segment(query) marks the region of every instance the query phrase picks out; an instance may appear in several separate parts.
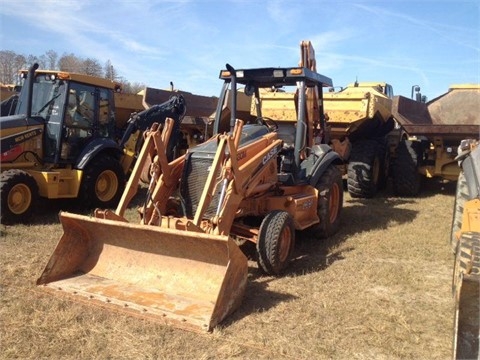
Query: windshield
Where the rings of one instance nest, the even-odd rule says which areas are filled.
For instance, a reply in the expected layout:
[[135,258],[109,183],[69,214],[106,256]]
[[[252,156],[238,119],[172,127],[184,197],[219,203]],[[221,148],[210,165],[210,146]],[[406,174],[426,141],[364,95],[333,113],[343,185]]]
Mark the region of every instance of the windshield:
[[[32,116],[39,116],[48,121],[51,116],[58,116],[63,111],[65,98],[66,84],[63,80],[55,79],[53,80],[48,76],[44,74],[40,74],[35,77],[33,86],[32,107]],[[16,110],[16,114],[26,114],[27,110],[27,89],[24,85],[21,92]]]

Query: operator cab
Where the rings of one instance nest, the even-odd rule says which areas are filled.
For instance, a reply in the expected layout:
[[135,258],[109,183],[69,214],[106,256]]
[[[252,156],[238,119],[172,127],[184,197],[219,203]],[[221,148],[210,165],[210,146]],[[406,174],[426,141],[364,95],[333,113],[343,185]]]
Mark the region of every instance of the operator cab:
[[[300,163],[310,155],[314,146],[325,142],[324,134],[325,124],[322,97],[322,88],[332,86],[332,80],[309,69],[300,67],[292,68],[265,68],[236,70],[229,68],[220,72],[220,79],[224,80],[224,85],[221,92],[216,113],[214,128],[214,133],[222,133],[231,131],[237,118],[252,126],[259,126],[276,132],[279,139],[283,140],[283,146],[278,157],[279,180],[286,178],[285,182],[298,182],[306,179],[308,172],[301,169]],[[244,87],[237,90],[237,86]]]
[[[32,118],[45,123],[43,163],[73,164],[87,144],[97,138],[113,138],[115,134],[113,90],[109,81],[105,79],[105,84],[99,83],[104,80],[84,75],[51,71],[37,71],[33,80],[31,116]],[[15,114],[27,114],[28,100],[28,91],[21,91],[16,109]],[[26,77],[26,73],[22,72],[23,77]]]

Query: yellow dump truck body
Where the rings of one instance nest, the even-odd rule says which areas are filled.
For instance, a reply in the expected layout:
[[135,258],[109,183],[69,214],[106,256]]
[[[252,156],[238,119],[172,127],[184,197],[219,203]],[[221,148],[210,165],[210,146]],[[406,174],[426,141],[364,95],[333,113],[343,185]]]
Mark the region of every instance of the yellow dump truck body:
[[331,129],[331,138],[337,138],[343,136],[348,136],[355,132],[364,123],[377,116],[381,121],[386,122],[391,116],[392,99],[387,96],[382,92],[386,85],[385,83],[375,83],[363,83],[357,86],[351,84],[341,91],[337,92],[324,93],[324,106],[328,124]]

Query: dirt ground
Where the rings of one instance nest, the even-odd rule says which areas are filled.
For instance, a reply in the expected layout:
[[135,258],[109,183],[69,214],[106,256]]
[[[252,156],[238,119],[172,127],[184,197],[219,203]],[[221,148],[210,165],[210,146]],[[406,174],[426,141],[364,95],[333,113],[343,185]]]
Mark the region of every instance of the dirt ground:
[[89,359],[311,359],[450,359],[452,350],[453,302],[451,294],[453,255],[448,244],[454,199],[454,184],[430,181],[425,184],[421,196],[412,199],[393,197],[389,189],[370,200],[354,200],[346,192],[341,230],[333,237],[320,242],[305,238],[298,238],[294,259],[287,273],[279,278],[264,276],[253,261],[249,263],[249,280],[245,297],[240,308],[211,333],[197,334],[99,308],[77,303],[47,294],[34,285],[62,233],[54,209],[39,216],[33,225],[1,226],[0,341],[2,359]]

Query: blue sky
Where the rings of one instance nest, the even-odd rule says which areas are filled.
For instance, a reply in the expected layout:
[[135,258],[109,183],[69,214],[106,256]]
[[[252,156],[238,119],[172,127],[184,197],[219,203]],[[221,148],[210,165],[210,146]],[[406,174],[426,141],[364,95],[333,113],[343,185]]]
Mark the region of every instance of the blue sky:
[[419,85],[424,95],[431,99],[447,91],[450,85],[461,83],[480,83],[480,0],[356,0],[202,0],[166,1],[146,0],[106,1],[84,0],[0,0],[0,17],[1,23],[0,50],[11,50],[24,55],[41,55],[51,49],[59,54],[72,53],[80,57],[98,59],[102,65],[109,59],[120,75],[133,83],[141,83],[158,88],[168,88],[171,80],[178,89],[204,95],[218,95],[221,83],[217,75],[227,62],[236,68],[294,66],[299,62],[299,44],[301,40],[311,40],[315,49],[318,72],[331,78],[335,86],[343,86],[355,81],[385,81],[393,85],[395,94],[410,97],[412,85]]

